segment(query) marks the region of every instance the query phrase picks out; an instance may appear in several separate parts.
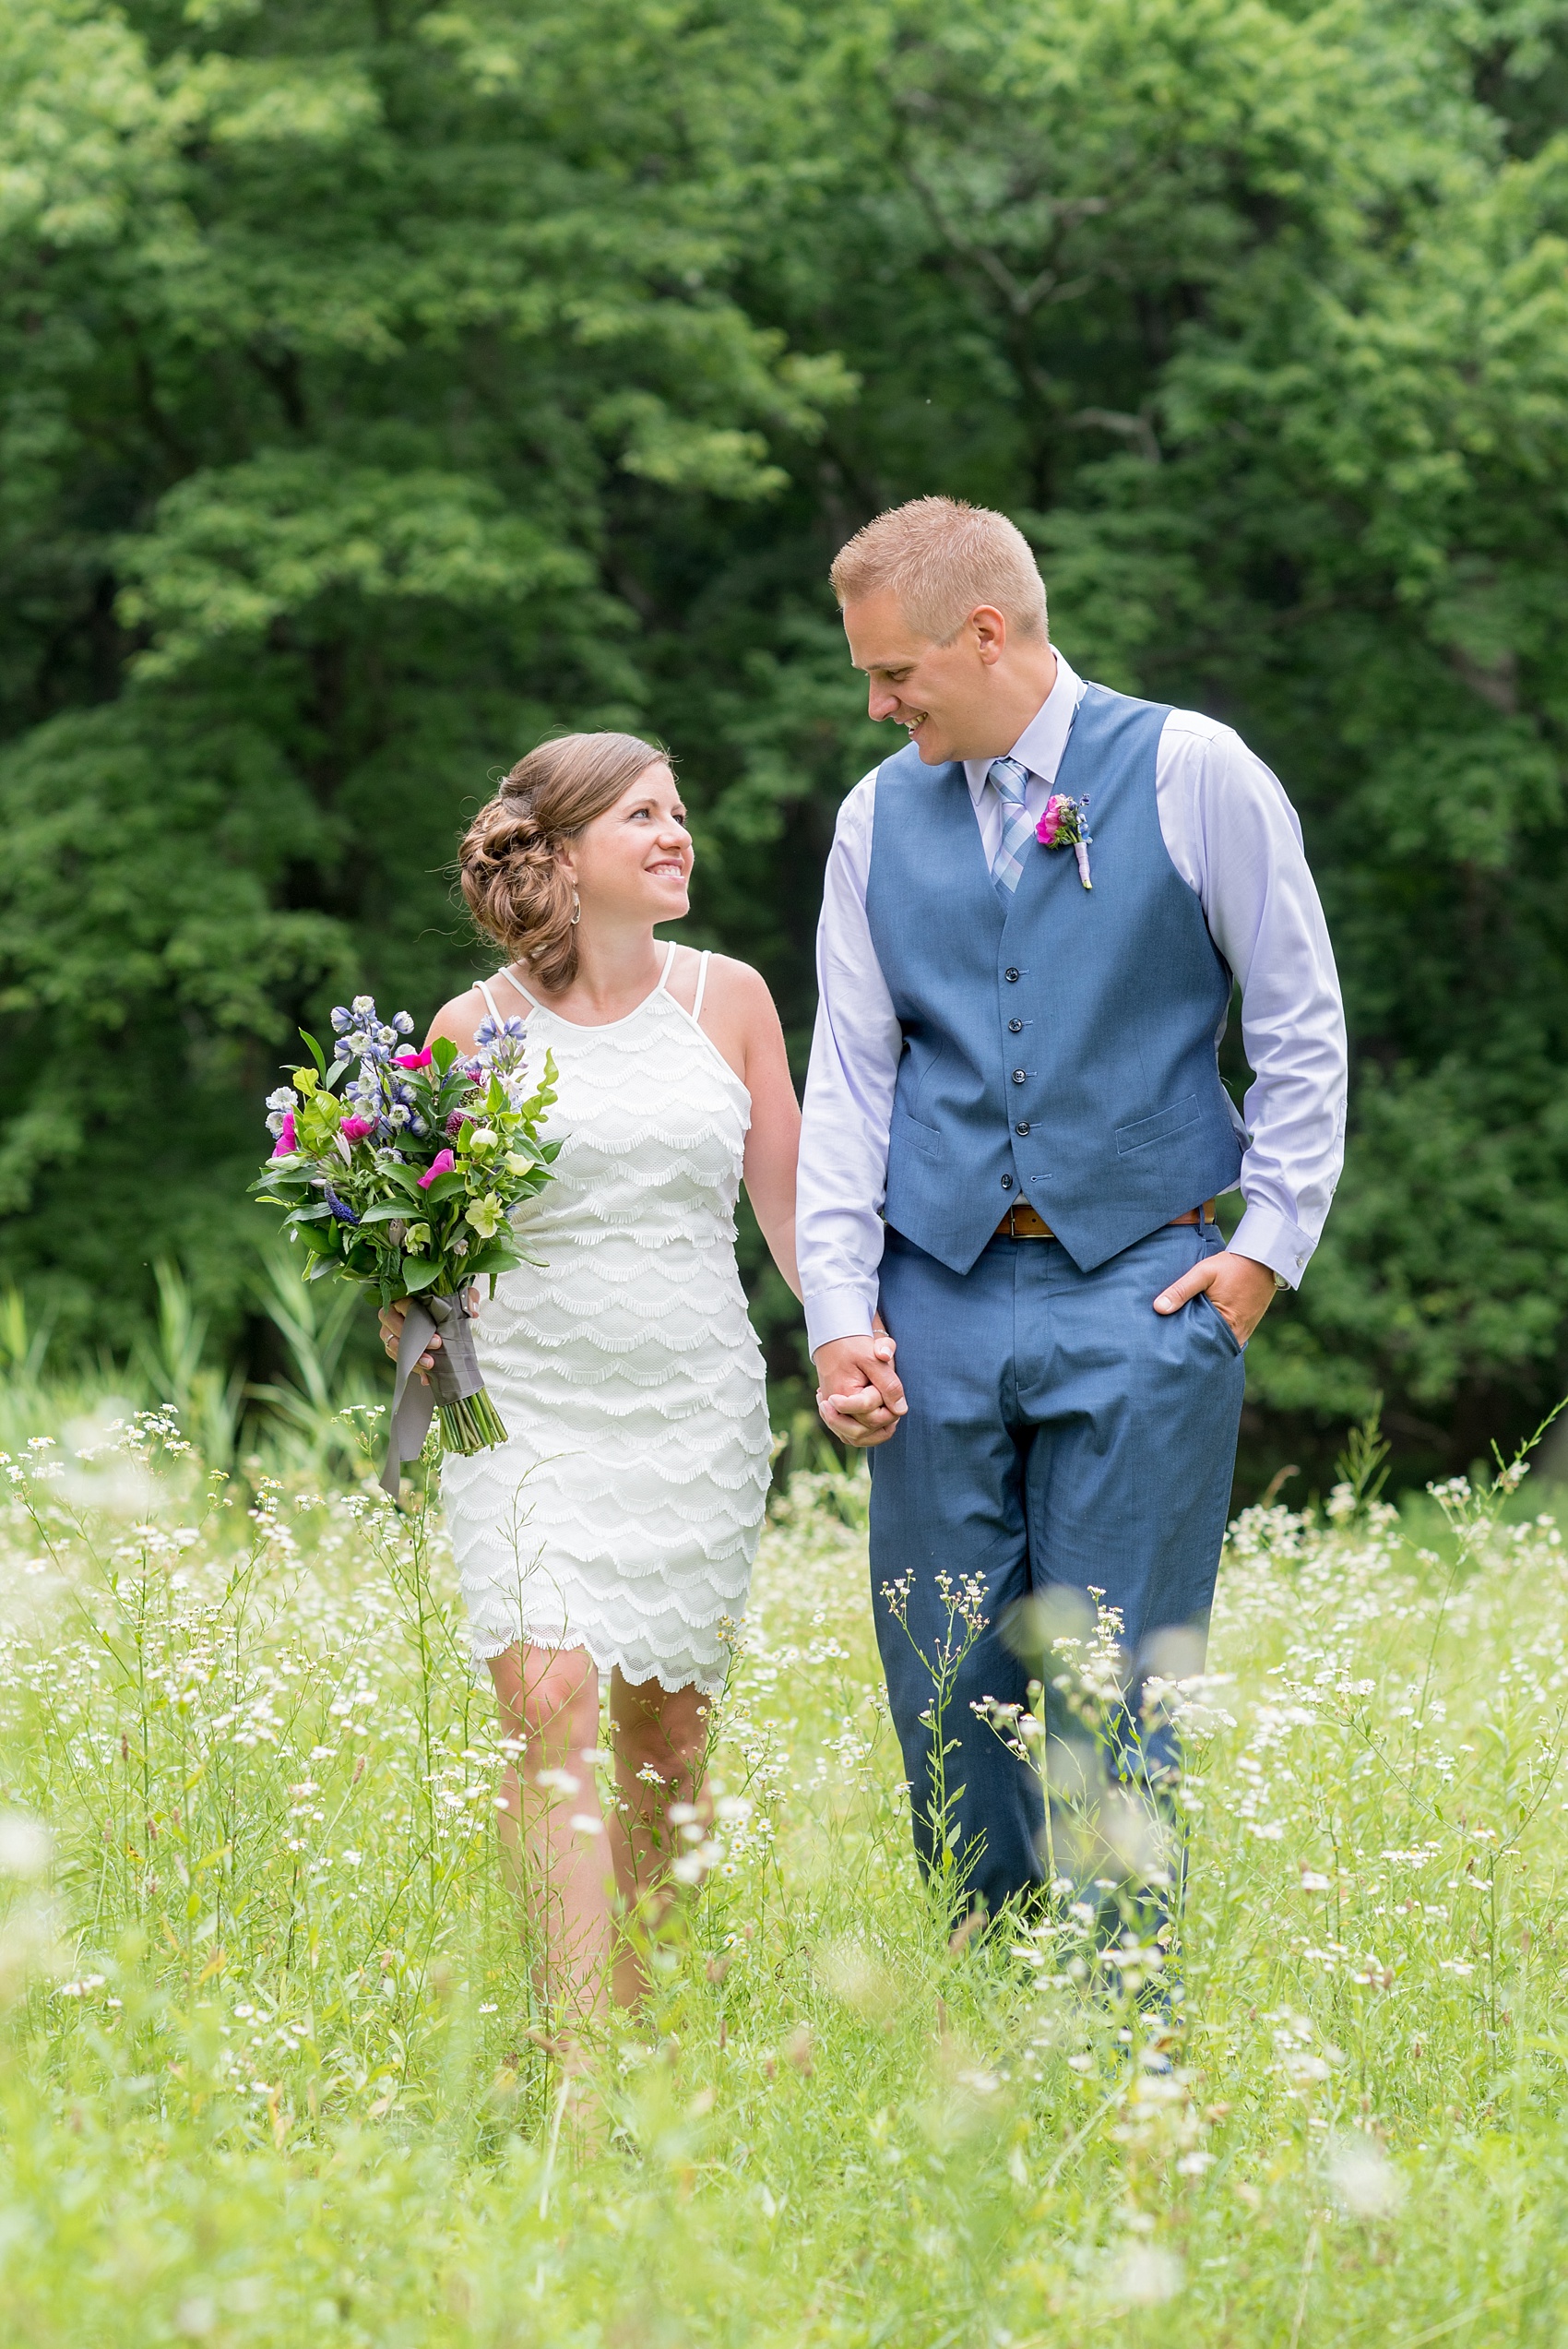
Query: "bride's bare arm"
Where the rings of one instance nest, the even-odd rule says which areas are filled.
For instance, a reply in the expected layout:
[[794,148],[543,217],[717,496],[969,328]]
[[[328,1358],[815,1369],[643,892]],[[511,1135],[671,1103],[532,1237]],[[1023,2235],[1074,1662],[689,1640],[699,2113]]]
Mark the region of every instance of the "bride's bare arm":
[[801,1295],[795,1247],[795,1186],[801,1117],[778,1013],[765,980],[749,965],[717,956],[713,960],[701,1022],[748,1088],[753,1110],[742,1165],[745,1188],[771,1255],[795,1296]]

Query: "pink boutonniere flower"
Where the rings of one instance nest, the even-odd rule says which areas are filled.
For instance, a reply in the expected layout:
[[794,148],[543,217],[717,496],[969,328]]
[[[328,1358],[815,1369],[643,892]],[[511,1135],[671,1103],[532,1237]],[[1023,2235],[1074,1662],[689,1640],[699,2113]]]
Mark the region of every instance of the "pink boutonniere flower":
[[294,1123],[293,1114],[291,1110],[285,1114],[271,1154],[273,1158],[282,1158],[297,1153],[299,1148]]
[[394,1065],[405,1069],[412,1070],[424,1068],[432,1065],[433,1054],[430,1049],[418,1052],[406,1052],[394,1055]]
[[455,1168],[456,1160],[454,1151],[448,1148],[440,1151],[425,1173],[418,1177],[418,1187],[428,1188],[439,1175]]
[[1093,838],[1087,829],[1087,796],[1075,801],[1055,793],[1048,800],[1035,830],[1041,845],[1049,849],[1070,847],[1074,850],[1081,884],[1086,890],[1092,888],[1087,851]]
[[339,1130],[344,1139],[352,1145],[374,1132],[374,1120],[358,1115],[353,1115],[344,1118]]

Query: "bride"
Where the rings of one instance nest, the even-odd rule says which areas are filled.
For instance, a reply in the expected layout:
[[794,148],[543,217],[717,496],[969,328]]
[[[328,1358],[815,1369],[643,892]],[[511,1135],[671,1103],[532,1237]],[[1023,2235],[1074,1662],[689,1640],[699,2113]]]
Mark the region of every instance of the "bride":
[[[471,1054],[481,1023],[524,1023],[534,1074],[553,1055],[560,1095],[544,1134],[564,1137],[552,1184],[520,1212],[518,1231],[534,1264],[502,1275],[475,1333],[485,1382],[509,1433],[505,1446],[443,1463],[442,1489],[479,1671],[488,1668],[518,1761],[505,1784],[502,1821],[549,2010],[568,2028],[647,1988],[638,1943],[671,1895],[670,1863],[708,1814],[703,1783],[710,1707],[725,1678],[762,1523],[771,1452],[762,1359],[736,1271],[734,1209],[742,1178],[776,1263],[797,1295],[793,1208],[799,1115],[776,1008],[759,973],[741,962],[655,939],[654,927],[685,916],[695,847],[666,756],[631,734],[590,732],[547,742],[520,760],[473,823],[460,849],[460,883],[476,921],[509,958],[505,969],[443,1008],[430,1031]],[[600,1681],[607,1675],[613,1791],[606,1801],[599,1784]],[[388,1350],[395,1353],[404,1307],[382,1316]]]

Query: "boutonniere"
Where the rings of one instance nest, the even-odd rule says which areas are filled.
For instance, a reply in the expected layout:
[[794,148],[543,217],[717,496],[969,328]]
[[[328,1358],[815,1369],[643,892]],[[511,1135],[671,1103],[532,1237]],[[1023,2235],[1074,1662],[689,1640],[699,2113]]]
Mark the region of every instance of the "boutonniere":
[[1081,883],[1086,891],[1092,888],[1087,851],[1093,838],[1087,829],[1088,803],[1087,795],[1076,801],[1054,793],[1048,800],[1035,830],[1041,845],[1049,849],[1073,847]]

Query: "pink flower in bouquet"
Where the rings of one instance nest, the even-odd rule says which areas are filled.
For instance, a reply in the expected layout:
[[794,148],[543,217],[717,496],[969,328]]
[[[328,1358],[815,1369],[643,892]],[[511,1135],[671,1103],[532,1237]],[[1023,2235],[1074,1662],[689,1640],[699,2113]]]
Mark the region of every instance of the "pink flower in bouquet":
[[394,1065],[405,1069],[421,1069],[431,1066],[433,1059],[433,1052],[428,1050],[394,1055]]
[[293,1115],[291,1111],[285,1114],[271,1156],[279,1158],[296,1153],[299,1147],[295,1132]]
[[1053,793],[1048,800],[1036,828],[1038,841],[1047,848],[1056,845],[1057,835],[1073,805],[1072,801],[1058,793]]
[[456,1164],[455,1152],[450,1149],[444,1149],[437,1156],[428,1170],[418,1178],[418,1187],[428,1188],[440,1174],[453,1170]]
[[339,1130],[344,1139],[350,1144],[356,1143],[374,1132],[374,1121],[362,1116],[354,1115],[343,1119]]

